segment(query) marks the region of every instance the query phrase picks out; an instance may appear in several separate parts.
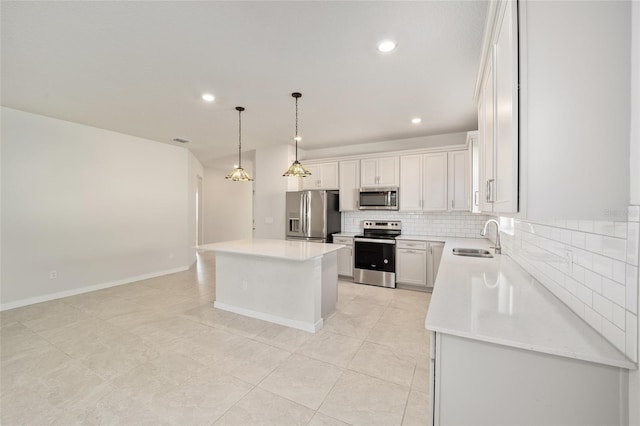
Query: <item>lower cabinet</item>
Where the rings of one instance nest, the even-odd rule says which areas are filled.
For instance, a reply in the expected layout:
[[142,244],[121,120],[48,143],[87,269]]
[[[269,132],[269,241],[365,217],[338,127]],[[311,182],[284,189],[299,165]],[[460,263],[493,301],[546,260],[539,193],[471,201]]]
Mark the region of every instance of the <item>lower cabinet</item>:
[[438,332],[431,332],[430,355],[430,379],[429,388],[422,391],[430,395],[430,412],[428,425],[587,425],[618,425],[628,423],[623,405],[628,399],[628,374],[626,369],[461,337]]
[[338,275],[342,276],[351,277],[353,276],[353,237],[333,237],[333,243],[338,244],[342,244],[347,246],[337,251]]
[[401,240],[397,242],[396,253],[396,282],[401,285],[406,285],[412,288],[432,291],[434,285],[440,262],[444,245],[442,242],[432,242],[412,240]]

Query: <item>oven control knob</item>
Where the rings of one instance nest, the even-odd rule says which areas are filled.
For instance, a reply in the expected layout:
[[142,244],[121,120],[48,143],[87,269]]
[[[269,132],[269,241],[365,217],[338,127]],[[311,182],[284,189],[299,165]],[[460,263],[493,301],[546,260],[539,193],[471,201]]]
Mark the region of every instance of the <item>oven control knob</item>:
[[390,262],[386,259],[384,259],[384,263],[387,264]]

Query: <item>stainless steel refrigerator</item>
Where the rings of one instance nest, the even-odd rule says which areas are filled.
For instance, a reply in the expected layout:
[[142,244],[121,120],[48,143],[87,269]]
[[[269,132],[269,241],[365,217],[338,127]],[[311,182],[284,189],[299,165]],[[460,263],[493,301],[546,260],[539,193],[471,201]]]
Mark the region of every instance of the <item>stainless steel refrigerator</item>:
[[315,190],[286,192],[286,240],[301,240],[332,243],[332,234],[340,232],[341,228],[341,214],[339,210],[339,197],[337,191]]

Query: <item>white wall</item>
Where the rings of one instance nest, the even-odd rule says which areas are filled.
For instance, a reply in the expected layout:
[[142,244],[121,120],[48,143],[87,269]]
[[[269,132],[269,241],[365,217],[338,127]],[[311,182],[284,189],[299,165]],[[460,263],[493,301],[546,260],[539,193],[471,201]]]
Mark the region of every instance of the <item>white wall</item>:
[[255,238],[285,239],[285,192],[298,190],[298,183],[297,178],[290,178],[282,176],[294,159],[294,148],[287,145],[256,149],[255,160],[255,194],[254,198]]
[[[233,182],[225,179],[226,175],[231,171],[233,164],[228,165],[224,164],[217,167],[208,167],[204,169],[204,185],[203,243],[209,243],[241,239],[252,239],[252,220],[253,216],[252,197],[253,182]],[[243,157],[243,166],[255,180],[252,163]]]
[[[190,159],[186,149],[126,135],[2,107],[2,215],[1,304],[4,309],[82,292],[187,268],[194,259],[190,233],[195,219],[189,203],[195,190],[189,177],[189,169],[197,169],[197,161]],[[58,278],[50,279],[50,271],[56,270]]]
[[312,150],[300,150],[299,157],[305,159],[315,159],[364,154],[381,153],[392,151],[443,147],[461,145],[466,144],[467,132],[454,133],[419,137],[363,144],[338,146],[334,147]]
[[[194,155],[189,151],[187,151],[188,160],[187,177],[188,187],[189,185],[187,208],[187,218],[193,218],[197,216],[197,195],[198,180],[204,178],[204,170],[202,165]],[[195,245],[197,245],[198,239],[197,221],[189,219],[188,224],[188,231],[187,246],[189,251],[188,256],[190,263],[196,262],[196,252]]]

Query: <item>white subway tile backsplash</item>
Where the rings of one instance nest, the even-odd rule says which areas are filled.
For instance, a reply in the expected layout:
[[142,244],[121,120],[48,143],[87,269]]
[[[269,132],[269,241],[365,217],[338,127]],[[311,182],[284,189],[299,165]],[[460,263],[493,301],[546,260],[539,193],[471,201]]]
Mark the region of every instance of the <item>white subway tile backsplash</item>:
[[638,362],[638,318],[637,316],[627,311],[626,316],[626,321],[627,327],[625,331],[626,337],[626,354],[629,358],[635,362]]
[[613,277],[613,263],[612,259],[597,254],[593,254],[593,270],[604,276],[604,277],[611,278]]
[[569,305],[574,312],[582,318],[584,319],[585,317],[585,304],[577,297],[573,295],[572,295],[570,299],[570,303]]
[[625,287],[607,278],[603,278],[603,290],[602,295],[608,299],[621,306],[625,306],[626,292]]
[[633,313],[637,315],[638,313],[638,288],[639,284],[638,279],[638,267],[631,265],[626,265],[626,282],[625,286],[626,290],[626,308]]
[[626,263],[638,266],[638,257],[640,233],[640,223],[634,222],[636,223],[629,222],[627,229]]
[[613,303],[609,300],[597,294],[594,294],[593,299],[593,308],[596,312],[609,321],[613,321]]
[[625,330],[626,311],[624,308],[614,304],[613,307],[613,323],[619,328],[623,330]]
[[627,234],[627,223],[625,222],[615,222],[614,236],[620,238],[626,238]]
[[626,265],[624,262],[620,261],[614,261],[613,264],[613,279],[617,282],[624,285],[626,280]]
[[603,318],[596,312],[589,307],[585,307],[585,321],[600,333],[602,333],[602,324]]
[[600,235],[590,234],[586,235],[585,249],[591,252],[601,254],[603,249],[603,237]]
[[625,261],[626,257],[626,252],[627,240],[623,239],[611,237],[603,237],[602,242],[602,252],[604,255],[621,261]]
[[597,234],[605,235],[609,235],[611,236],[615,235],[615,227],[614,222],[610,221],[595,221],[594,224],[594,232]]
[[598,293],[602,294],[602,276],[593,272],[589,270],[585,270],[585,285]]
[[626,344],[626,336],[624,331],[623,331],[612,323],[604,319],[603,318],[602,325],[602,333],[607,340],[614,344],[614,346],[624,353]]
[[593,233],[594,231],[594,221],[586,220],[580,220],[579,223],[579,228],[581,231]]
[[640,206],[629,206],[628,209],[628,222],[640,222]]
[[582,232],[576,231],[568,231],[571,232],[571,239],[570,243],[575,247],[581,248],[585,249],[586,239],[586,234]]

